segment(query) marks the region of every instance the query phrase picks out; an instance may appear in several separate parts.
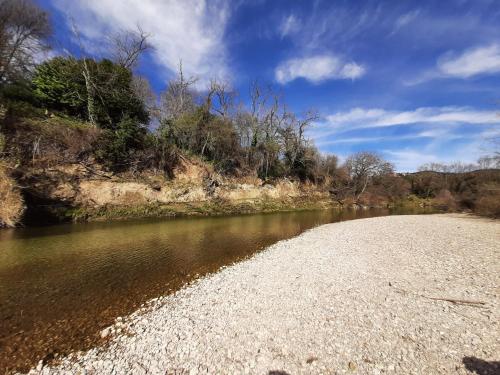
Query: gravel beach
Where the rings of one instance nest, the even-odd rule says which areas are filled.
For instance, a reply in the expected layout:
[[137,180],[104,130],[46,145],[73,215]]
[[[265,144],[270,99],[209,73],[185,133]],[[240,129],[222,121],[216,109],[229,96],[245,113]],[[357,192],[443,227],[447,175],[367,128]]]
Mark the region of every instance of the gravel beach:
[[324,225],[308,231],[295,238],[277,243],[251,258],[203,278],[173,294],[151,302],[148,307],[128,317],[118,318],[115,325],[103,331],[102,335],[110,338],[109,345],[65,358],[50,367],[41,364],[31,374],[355,374],[500,374],[500,222],[461,215],[421,215],[380,217]]

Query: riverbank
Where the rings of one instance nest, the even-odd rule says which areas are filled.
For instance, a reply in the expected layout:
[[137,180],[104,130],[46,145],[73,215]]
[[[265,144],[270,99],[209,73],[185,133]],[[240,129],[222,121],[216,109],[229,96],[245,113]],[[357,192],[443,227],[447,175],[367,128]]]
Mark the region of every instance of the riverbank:
[[459,215],[433,215],[429,216],[395,216],[367,219],[324,225],[293,239],[275,244],[252,258],[197,281],[173,295],[154,300],[149,307],[126,318],[117,318],[114,327],[103,330],[102,335],[110,338],[110,345],[64,359],[55,367],[39,367],[31,372],[45,374],[89,372],[104,374],[117,373],[290,373],[429,373],[472,373],[476,371],[498,371],[498,354],[500,349],[496,336],[499,318],[498,278],[500,222]]

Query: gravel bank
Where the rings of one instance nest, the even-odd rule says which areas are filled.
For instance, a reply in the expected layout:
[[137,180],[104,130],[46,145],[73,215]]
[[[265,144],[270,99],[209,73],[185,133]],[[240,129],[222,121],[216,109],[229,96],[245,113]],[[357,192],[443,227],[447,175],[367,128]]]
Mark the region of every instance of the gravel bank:
[[[198,281],[174,294],[153,302],[150,308],[119,320],[113,328],[104,332],[112,337],[109,347],[76,354],[54,367],[39,366],[30,373],[55,374],[194,374],[202,373],[295,374],[391,373],[402,374],[498,373],[500,366],[499,308],[500,222],[455,215],[433,215],[429,216],[394,216],[351,221],[321,226],[293,239],[280,242],[251,258]],[[447,298],[481,302],[486,304],[461,304],[431,298]]]

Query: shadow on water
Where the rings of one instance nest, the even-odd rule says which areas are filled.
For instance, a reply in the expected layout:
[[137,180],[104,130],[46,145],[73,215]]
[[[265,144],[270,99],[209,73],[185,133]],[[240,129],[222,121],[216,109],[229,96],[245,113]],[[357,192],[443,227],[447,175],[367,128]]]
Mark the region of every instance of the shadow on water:
[[76,224],[0,231],[0,373],[28,369],[42,359],[49,360],[57,354],[66,354],[75,350],[85,350],[99,343],[101,330],[114,322],[115,318],[132,312],[148,300],[174,291],[195,278],[247,257],[277,241],[295,236],[306,230],[325,223],[392,214],[388,209],[352,211],[323,210],[238,216],[128,222]]
[[479,375],[496,375],[500,374],[500,361],[485,361],[475,357],[464,357],[463,362],[467,370],[468,370]]

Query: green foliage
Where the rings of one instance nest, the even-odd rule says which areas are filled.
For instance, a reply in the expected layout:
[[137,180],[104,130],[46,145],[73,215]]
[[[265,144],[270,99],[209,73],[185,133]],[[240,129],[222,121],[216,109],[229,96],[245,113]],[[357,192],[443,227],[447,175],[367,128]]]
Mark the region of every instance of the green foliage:
[[92,80],[94,85],[96,85],[98,123],[101,127],[119,130],[122,119],[127,117],[143,124],[149,122],[149,116],[141,100],[137,97],[132,88],[132,73],[127,69],[106,59],[96,62],[90,60],[90,65],[92,72]]
[[[99,126],[106,129],[117,130],[123,118],[127,117],[146,124],[149,120],[148,114],[141,100],[134,92],[132,88],[132,73],[127,69],[106,59],[96,62],[92,60],[77,60],[71,57],[57,57],[38,65],[33,79],[34,93],[40,103],[50,109],[63,111],[71,115],[85,119],[89,118],[88,108],[89,100],[95,103],[96,121]],[[90,77],[87,82],[84,75],[86,65],[90,73]],[[92,90],[88,91],[89,86]]]
[[85,83],[80,62],[74,58],[57,57],[40,64],[37,68],[33,78],[34,94],[43,105],[51,109],[63,111],[83,119],[87,118],[86,105],[86,90]]
[[106,129],[99,142],[99,146],[96,152],[97,156],[100,161],[111,169],[116,170],[123,170],[130,166],[134,151],[142,149],[145,143],[146,129],[134,119],[127,117],[118,123],[115,129]]
[[25,79],[19,79],[19,80],[0,86],[0,97],[2,101],[13,102],[22,102],[27,103],[31,105],[39,105],[38,99],[33,92],[31,82]]

